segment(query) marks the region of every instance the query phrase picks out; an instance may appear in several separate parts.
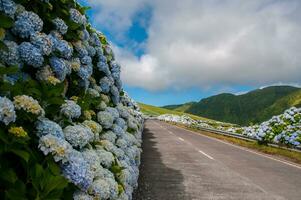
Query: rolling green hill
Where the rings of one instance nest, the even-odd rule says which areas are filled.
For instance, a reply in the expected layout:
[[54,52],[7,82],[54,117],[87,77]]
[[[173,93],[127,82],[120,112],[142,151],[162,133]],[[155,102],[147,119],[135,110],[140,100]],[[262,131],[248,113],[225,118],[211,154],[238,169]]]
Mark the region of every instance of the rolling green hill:
[[198,102],[188,102],[188,103],[176,105],[171,105],[163,106],[162,108],[168,109],[181,112],[185,112],[187,110],[193,105],[197,103]]
[[198,120],[209,120],[203,117],[197,116],[192,114],[180,112],[179,111],[171,110],[159,107],[154,106],[141,103],[138,103],[140,107],[141,112],[147,115],[152,116],[157,116],[165,114],[171,114],[180,115],[180,116],[185,114],[193,119]]
[[243,125],[248,125],[251,123],[258,123],[266,120],[275,115],[281,114],[284,110],[292,106],[301,107],[301,89],[299,88],[288,86],[272,86],[261,89],[259,89],[240,95],[236,95],[225,93],[213,96],[203,99],[196,103],[192,103],[188,108],[186,104],[174,106],[174,108],[168,108],[171,109],[181,109],[185,108],[184,112],[220,121],[238,124]]

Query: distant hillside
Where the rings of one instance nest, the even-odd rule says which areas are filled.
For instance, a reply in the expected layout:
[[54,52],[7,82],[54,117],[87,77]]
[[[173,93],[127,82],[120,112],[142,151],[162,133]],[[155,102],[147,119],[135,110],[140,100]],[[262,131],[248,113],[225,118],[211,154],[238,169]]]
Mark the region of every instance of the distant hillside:
[[167,109],[150,105],[145,104],[141,103],[138,103],[140,107],[141,112],[147,115],[152,116],[157,116],[165,114],[171,114],[180,115],[180,116],[185,114],[186,115],[187,115],[193,119],[198,120],[208,120],[208,119],[198,116],[192,114],[186,113],[181,112]]
[[273,86],[260,89],[258,89],[247,93],[242,95],[236,95],[225,93],[206,98],[196,103],[194,103],[189,106],[179,105],[175,108],[169,108],[172,109],[176,109],[185,107],[185,112],[204,117],[216,120],[221,121],[243,125],[248,125],[251,123],[258,123],[266,120],[270,118],[274,115],[281,114],[283,111],[292,106],[301,107],[301,89],[299,88],[288,86]]
[[192,105],[198,103],[196,102],[187,102],[189,103],[175,105],[171,105],[163,106],[162,108],[173,110],[181,112],[186,112],[186,110],[188,110]]

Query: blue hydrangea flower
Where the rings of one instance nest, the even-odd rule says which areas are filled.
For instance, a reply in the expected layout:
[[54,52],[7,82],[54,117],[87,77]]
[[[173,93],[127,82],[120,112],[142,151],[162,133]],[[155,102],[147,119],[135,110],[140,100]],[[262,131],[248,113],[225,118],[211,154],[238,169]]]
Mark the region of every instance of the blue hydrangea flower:
[[85,65],[92,65],[92,58],[89,56],[85,56],[81,58],[81,63]]
[[102,47],[97,46],[95,47],[94,48],[96,52],[96,54],[98,57],[103,56],[103,51]]
[[[111,73],[108,65],[106,61],[105,62],[101,61],[97,63],[97,69],[101,72],[105,73],[105,75],[109,76]],[[105,56],[101,56],[104,57],[105,59]]]
[[[126,130],[127,129],[125,120],[124,119],[120,117],[121,118],[117,118],[115,121],[116,125],[123,129],[124,130]],[[118,111],[119,113],[119,110]]]
[[99,199],[114,199],[118,197],[118,186],[117,182],[113,179],[109,178],[101,178],[93,181],[93,182],[88,191]]
[[114,144],[116,139],[117,139],[117,137],[115,133],[111,131],[108,131],[100,135],[100,139],[105,140],[107,140]]
[[0,57],[1,61],[2,61],[8,65],[18,65],[20,62],[20,57],[18,49],[18,44],[12,41],[5,40],[4,43],[7,46],[8,50],[9,51],[0,50]]
[[50,134],[49,134],[41,137],[39,141],[39,148],[44,154],[45,155],[49,155],[47,154],[51,153],[53,157],[56,162],[61,161],[62,161],[63,164],[69,160],[69,157],[73,150],[72,146],[66,141],[62,138],[60,138]]
[[61,114],[62,114],[68,118],[71,119],[80,117],[81,113],[81,107],[74,102],[75,101],[69,100],[65,100],[65,103],[61,105],[61,111],[60,109]]
[[73,147],[77,147],[81,148],[83,147],[90,142],[92,142],[94,138],[94,135],[90,128],[87,127],[83,125],[75,125],[73,126],[67,126],[63,131],[66,139]]
[[65,34],[67,33],[68,29],[68,27],[64,21],[65,20],[63,20],[60,18],[54,18],[56,19],[52,20],[53,25],[54,24],[57,31],[64,35]]
[[111,166],[114,161],[114,155],[112,153],[105,150],[102,147],[98,146],[97,145],[96,152],[98,156],[98,159],[101,165],[107,168],[111,167]]
[[7,125],[12,122],[15,122],[16,118],[16,115],[14,105],[12,101],[5,97],[0,97],[0,121]]
[[17,8],[15,3],[13,2],[15,1],[9,0],[0,0],[0,11],[5,13],[7,15],[11,17],[12,18],[13,18]]
[[73,43],[73,45],[75,49],[78,54],[78,57],[81,58],[82,58],[89,55],[89,54],[85,46],[80,42],[75,42],[77,43]]
[[116,108],[119,112],[120,116],[125,119],[128,119],[130,115],[128,110],[127,107],[123,106],[122,104],[118,104]]
[[101,43],[99,38],[97,34],[98,33],[92,33],[90,37],[90,41],[91,45],[96,46],[101,46]]
[[114,119],[114,122],[118,117],[119,119],[119,113],[117,109],[112,107],[108,107],[104,110],[107,112],[111,114]]
[[88,80],[92,74],[93,72],[93,66],[91,65],[81,65],[79,70],[78,73],[79,77],[81,77],[81,79],[86,80]]
[[117,146],[122,149],[126,149],[128,146],[128,145],[127,141],[121,138],[119,138],[118,140],[117,138],[116,145]]
[[70,45],[69,44],[67,41],[63,40],[57,40],[57,41],[54,45],[56,51],[59,52],[60,56],[61,56],[68,59],[69,58],[72,56],[73,50],[72,46]]
[[6,81],[12,85],[13,85],[18,81],[20,80],[25,81],[30,79],[30,75],[26,74],[28,73],[20,72],[21,71],[17,72],[19,73],[6,75],[3,77],[5,81]]
[[80,191],[75,191],[77,192],[74,192],[73,196],[73,200],[94,200],[95,198],[84,192]]
[[33,12],[24,11],[18,15],[13,28],[13,32],[17,34],[19,37],[24,38],[28,38],[28,37],[36,32],[41,32],[43,28],[43,22],[38,15]]
[[115,62],[111,63],[111,74],[114,79],[115,80],[119,80],[120,78],[120,70],[121,72],[120,67],[120,65]]
[[117,105],[120,101],[120,93],[117,87],[113,85],[114,86],[112,86],[110,91],[112,95],[111,98],[113,102],[114,105]]
[[112,127],[114,121],[114,117],[111,115],[112,114],[106,111],[100,111],[99,113],[98,111],[97,117],[98,121],[104,128],[108,129]]
[[21,58],[25,63],[34,67],[37,68],[42,66],[44,61],[44,58],[40,49],[39,49],[32,44],[28,42],[22,42],[19,46],[18,48],[19,54]]
[[30,39],[31,43],[35,46],[41,51],[43,55],[49,55],[52,51],[53,47],[53,43],[50,37],[47,35],[43,33],[38,33],[38,32],[36,33],[31,35]]
[[[112,130],[117,136],[121,136],[121,135],[125,134],[125,130],[123,128],[116,124],[114,124],[112,128]],[[118,122],[116,121],[122,118],[120,118],[119,118],[115,121]]]
[[55,57],[51,57],[50,60],[49,60],[52,71],[54,72],[57,78],[61,81],[63,81],[70,70],[64,59],[59,58]]
[[44,136],[49,134],[59,138],[64,139],[64,134],[62,129],[57,123],[46,118],[40,118],[37,122],[36,124],[37,134],[40,137]]
[[79,31],[80,40],[81,39],[82,41],[86,41],[89,40],[90,36],[89,32],[85,29],[81,31]]
[[85,16],[84,16],[77,10],[72,8],[69,10],[70,16],[71,21],[72,21],[78,24],[82,24],[81,25],[86,23],[86,19]]
[[81,153],[77,151],[73,151],[69,156],[68,160],[69,161],[61,166],[64,177],[71,181],[74,184],[78,186],[81,190],[86,191],[92,183],[94,176],[93,178],[93,173],[91,172],[89,163],[85,160]]
[[89,45],[86,47],[86,48],[88,52],[89,56],[93,57],[94,56],[96,55],[96,51],[94,47]]
[[122,91],[122,83],[121,79],[117,79],[116,81],[115,79],[115,84],[118,90],[121,91]]
[[98,91],[94,89],[90,88],[87,90],[87,93],[93,97],[100,97],[100,95]]
[[102,77],[104,78],[100,79],[99,84],[101,85],[99,85],[102,90],[103,93],[107,93],[109,92],[111,88],[112,82],[108,77]]

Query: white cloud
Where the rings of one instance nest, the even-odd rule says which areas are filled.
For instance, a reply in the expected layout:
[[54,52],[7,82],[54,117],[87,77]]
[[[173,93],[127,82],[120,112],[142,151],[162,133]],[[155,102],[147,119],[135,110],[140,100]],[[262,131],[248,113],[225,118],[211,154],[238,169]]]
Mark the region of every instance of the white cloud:
[[117,57],[123,66],[122,71],[123,79],[126,84],[153,90],[158,90],[170,87],[178,88],[195,87],[209,87],[215,85],[227,85],[240,84],[257,86],[262,85],[267,85],[280,82],[287,83],[300,83],[301,71],[301,62],[300,58],[301,50],[301,16],[300,12],[301,2],[297,0],[286,1],[274,0],[263,0],[243,1],[233,0],[225,1],[215,0],[211,1],[191,0],[174,0],[173,2],[166,0],[141,1],[137,0],[126,1],[116,0],[112,1],[94,1],[94,6],[101,5],[104,9],[95,20],[100,23],[109,24],[113,29],[126,31],[130,27],[133,15],[146,3],[150,4],[153,9],[152,19],[148,30],[149,37],[146,43],[146,54],[138,59],[125,49],[118,49]]

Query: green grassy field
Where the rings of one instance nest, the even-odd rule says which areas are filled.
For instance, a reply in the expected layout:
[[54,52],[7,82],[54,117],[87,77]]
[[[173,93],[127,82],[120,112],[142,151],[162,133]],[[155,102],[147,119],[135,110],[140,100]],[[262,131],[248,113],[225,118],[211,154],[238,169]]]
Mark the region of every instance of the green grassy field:
[[199,120],[214,121],[206,118],[205,118],[190,114],[181,112],[180,111],[176,111],[167,109],[154,106],[141,103],[138,103],[142,112],[143,113],[150,116],[157,116],[165,114],[172,114],[181,116],[184,115],[191,117],[192,119]]

